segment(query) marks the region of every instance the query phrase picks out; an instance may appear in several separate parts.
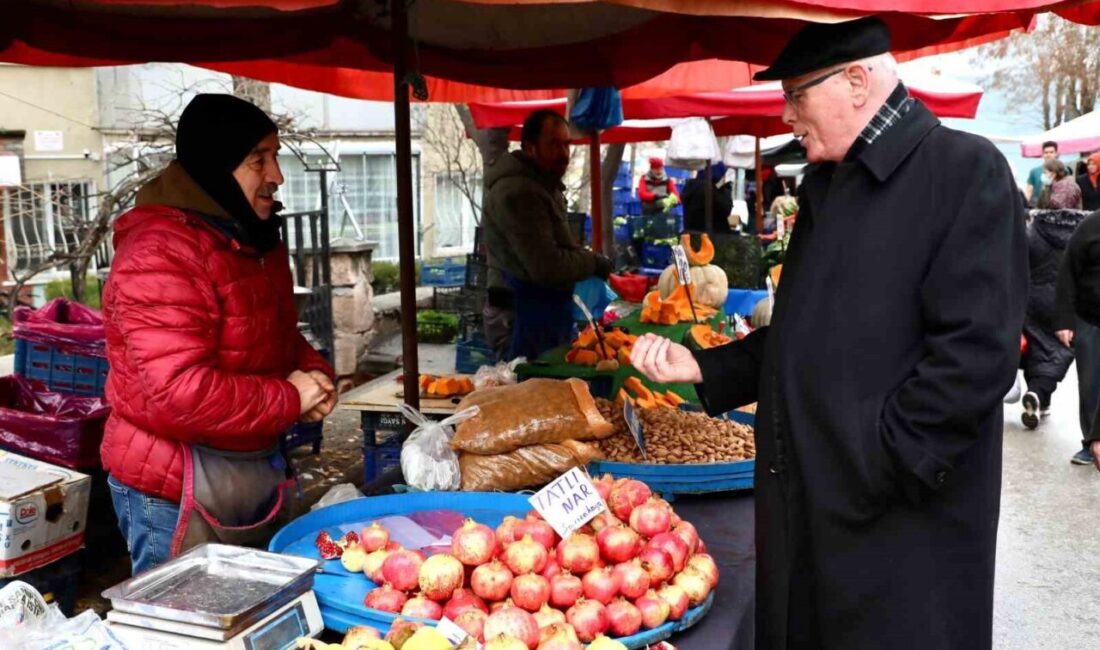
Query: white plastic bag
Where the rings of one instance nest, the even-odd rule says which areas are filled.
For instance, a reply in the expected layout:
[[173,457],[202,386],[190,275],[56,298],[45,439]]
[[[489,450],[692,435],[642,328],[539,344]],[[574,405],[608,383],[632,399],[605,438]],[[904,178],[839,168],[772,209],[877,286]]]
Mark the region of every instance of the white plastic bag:
[[708,121],[702,118],[689,118],[679,122],[672,127],[672,132],[667,151],[667,165],[675,168],[698,170],[705,168],[708,162],[719,160],[722,156],[715,134]]
[[331,505],[364,497],[364,496],[353,484],[347,483],[343,483],[334,486],[316,503],[311,506],[310,510],[313,511]]
[[474,375],[473,382],[475,389],[479,389],[515,384],[518,380],[515,370],[517,366],[526,362],[526,357],[519,357],[509,362],[500,362],[493,366],[481,366]]
[[20,581],[13,581],[0,590],[0,646],[7,650],[70,650],[87,648],[97,650],[128,650],[93,610],[88,610],[71,619],[66,619],[56,604],[47,606],[40,593],[30,585]]
[[457,491],[461,486],[461,475],[457,454],[449,445],[454,433],[452,425],[478,415],[480,409],[476,407],[465,409],[441,421],[431,420],[406,404],[401,404],[400,409],[404,416],[417,427],[403,444],[400,458],[402,471],[406,484],[423,491]]

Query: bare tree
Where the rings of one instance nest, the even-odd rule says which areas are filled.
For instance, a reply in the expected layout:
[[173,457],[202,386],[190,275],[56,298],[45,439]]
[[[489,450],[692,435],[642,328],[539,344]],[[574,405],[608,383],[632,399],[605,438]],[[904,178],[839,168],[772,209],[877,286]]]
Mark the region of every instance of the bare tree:
[[[467,106],[456,104],[425,105],[417,114],[416,121],[424,142],[435,154],[436,158],[432,162],[439,164],[439,169],[458,190],[469,204],[476,223],[480,223],[484,168],[496,159],[500,152],[498,147],[507,152],[507,129],[478,130],[474,123]],[[503,132],[502,139],[498,132]]]
[[1044,130],[1094,110],[1100,88],[1100,30],[1067,21],[1053,14],[1043,14],[1038,20],[1037,28],[1032,33],[1018,34],[978,49],[981,61],[993,60],[1001,63],[990,78],[992,87],[1006,91],[1011,105],[1019,107],[1041,105]]

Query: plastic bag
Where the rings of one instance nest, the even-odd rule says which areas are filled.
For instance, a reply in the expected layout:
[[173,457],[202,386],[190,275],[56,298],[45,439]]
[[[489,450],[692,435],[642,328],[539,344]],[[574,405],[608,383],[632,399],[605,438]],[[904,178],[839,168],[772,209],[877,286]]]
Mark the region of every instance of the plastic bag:
[[[596,277],[592,277],[575,283],[573,291],[574,295],[579,296],[595,319],[599,319],[612,301],[619,297],[602,279]],[[573,317],[577,322],[586,320],[584,313],[578,306],[574,305],[573,310]]]
[[102,315],[99,311],[63,298],[56,298],[37,310],[22,305],[14,310],[13,325],[13,336],[18,339],[57,347],[68,354],[105,358],[105,333]]
[[111,410],[104,398],[51,392],[41,383],[29,381],[17,375],[0,378],[0,446],[51,463],[75,469],[99,464],[99,448],[103,437],[105,421]]
[[584,467],[592,460],[600,456],[598,445],[571,440],[567,440],[559,444],[548,444],[523,447],[509,453],[490,456],[462,453],[459,458],[462,474],[462,490],[467,491],[513,491],[545,484],[574,467]]
[[668,166],[684,169],[699,170],[705,168],[708,162],[718,160],[721,155],[715,135],[709,123],[704,118],[690,118],[679,122],[672,127],[672,132],[667,151],[667,162]]
[[0,588],[0,637],[4,650],[71,650],[75,648],[93,648],[97,650],[128,650],[92,609],[88,610],[71,619],[67,619],[56,604],[48,605],[38,591],[27,583],[16,580]]
[[518,357],[512,361],[500,362],[492,366],[483,366],[478,369],[472,380],[476,390],[500,386],[517,384],[518,379],[515,370],[518,365],[526,363],[526,357]]
[[353,485],[349,483],[335,485],[310,508],[311,511],[317,510],[324,507],[364,497],[364,495]]
[[585,382],[575,378],[564,380],[534,378],[515,385],[479,390],[465,397],[459,404],[460,410],[473,406],[479,406],[479,413],[459,424],[451,444],[454,449],[483,455],[504,454],[525,446],[563,442],[567,440],[590,440],[603,438],[613,434],[613,427],[599,412]]
[[417,426],[402,446],[400,460],[402,472],[407,484],[423,491],[452,491],[460,489],[461,480],[457,455],[449,445],[454,433],[451,425],[476,417],[479,408],[465,408],[461,406],[455,414],[441,421],[431,420],[406,404],[401,404],[400,409],[407,419]]
[[621,97],[619,91],[613,87],[602,87],[598,88],[584,88],[579,91],[570,112],[569,119],[571,125],[576,128],[587,131],[603,130],[622,124],[624,118]]

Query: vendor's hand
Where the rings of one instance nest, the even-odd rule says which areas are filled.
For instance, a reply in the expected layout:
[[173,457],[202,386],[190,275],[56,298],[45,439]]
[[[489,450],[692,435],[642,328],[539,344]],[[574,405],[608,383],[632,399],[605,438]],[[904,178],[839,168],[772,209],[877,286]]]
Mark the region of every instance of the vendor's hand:
[[1055,333],[1058,339],[1064,346],[1068,348],[1072,346],[1074,335],[1074,331],[1066,329],[1064,330],[1060,330]]
[[329,394],[314,377],[297,369],[287,377],[287,381],[297,389],[300,400],[300,415],[306,415],[328,398]]
[[672,342],[668,339],[649,333],[638,338],[633,346],[630,357],[635,368],[650,380],[661,383],[698,383],[702,381],[701,369],[691,352],[684,346]]
[[313,370],[308,373],[328,394],[326,398],[309,412],[303,416],[303,421],[312,422],[316,422],[322,420],[330,414],[335,407],[338,400],[338,394],[335,386],[329,377],[323,372],[317,370]]
[[1098,471],[1100,471],[1100,441],[1093,441],[1090,445],[1095,465]]

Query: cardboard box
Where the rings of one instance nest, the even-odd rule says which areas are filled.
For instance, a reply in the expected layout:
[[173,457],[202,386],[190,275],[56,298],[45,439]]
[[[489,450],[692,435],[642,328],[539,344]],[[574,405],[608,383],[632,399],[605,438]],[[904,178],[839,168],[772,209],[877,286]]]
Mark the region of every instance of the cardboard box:
[[14,576],[42,566],[77,551],[83,546],[90,492],[91,478],[78,472],[0,450],[0,577]]

